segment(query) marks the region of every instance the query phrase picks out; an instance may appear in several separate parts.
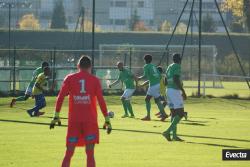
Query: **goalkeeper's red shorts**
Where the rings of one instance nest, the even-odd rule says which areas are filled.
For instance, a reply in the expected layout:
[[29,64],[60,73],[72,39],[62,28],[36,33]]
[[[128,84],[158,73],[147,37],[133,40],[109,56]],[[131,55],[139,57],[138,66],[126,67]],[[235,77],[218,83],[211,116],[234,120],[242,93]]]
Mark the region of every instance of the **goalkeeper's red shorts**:
[[66,143],[67,146],[84,146],[88,144],[98,144],[99,142],[99,133],[98,124],[96,123],[69,123],[67,132]]

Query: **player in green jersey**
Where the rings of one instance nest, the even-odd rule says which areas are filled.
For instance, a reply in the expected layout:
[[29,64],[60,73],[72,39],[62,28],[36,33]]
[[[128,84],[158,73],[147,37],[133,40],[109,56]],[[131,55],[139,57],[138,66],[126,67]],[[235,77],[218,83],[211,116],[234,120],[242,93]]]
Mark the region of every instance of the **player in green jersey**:
[[[174,54],[173,57],[173,64],[169,65],[166,71],[167,83],[167,95],[168,103],[171,113],[171,124],[168,129],[164,132],[163,131],[163,136],[169,141],[173,140],[176,141],[184,141],[178,137],[177,134],[177,125],[180,121],[185,115],[184,108],[184,104],[183,100],[186,100],[187,97],[185,92],[183,88],[183,85],[181,79],[181,59],[180,54]],[[170,134],[172,133],[172,139],[170,135]]]
[[13,98],[10,104],[10,107],[13,107],[14,104],[19,101],[25,101],[29,99],[30,96],[31,98],[32,94],[32,90],[33,88],[38,75],[42,73],[43,73],[43,68],[48,67],[49,65],[49,63],[47,62],[42,62],[41,67],[38,67],[35,71],[34,69],[31,81],[28,86],[25,92],[25,94],[26,95],[15,98]]
[[119,70],[120,71],[118,79],[109,85],[109,89],[110,88],[114,85],[118,84],[120,81],[124,83],[125,84],[125,88],[124,92],[121,97],[121,99],[125,113],[122,117],[123,118],[129,117],[129,113],[131,118],[134,118],[134,115],[132,106],[130,100],[132,96],[135,91],[135,83],[134,85],[135,78],[133,74],[129,69],[125,68],[122,62],[118,62],[117,65],[117,67]]
[[[152,56],[148,54],[144,56],[144,60],[146,64],[145,64],[143,68],[144,70],[144,74],[136,79],[139,80],[145,78],[149,81],[149,86],[145,100],[147,113],[146,117],[142,118],[143,121],[150,121],[151,119],[150,113],[151,111],[151,105],[150,101],[152,97],[155,99],[155,103],[156,103],[161,114],[160,113],[162,122],[163,121],[168,117],[164,110],[164,108],[161,102],[160,97],[160,82],[161,76],[155,65],[151,63],[152,61]],[[146,83],[147,85],[147,81],[143,84],[139,86],[144,86]]]

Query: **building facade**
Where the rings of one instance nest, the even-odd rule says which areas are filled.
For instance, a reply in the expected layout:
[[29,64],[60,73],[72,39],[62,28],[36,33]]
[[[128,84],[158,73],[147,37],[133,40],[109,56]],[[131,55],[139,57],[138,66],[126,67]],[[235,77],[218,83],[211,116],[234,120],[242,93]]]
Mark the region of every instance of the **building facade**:
[[[161,25],[164,21],[169,21],[174,27],[186,1],[187,0],[96,0],[96,24],[104,31],[128,31],[132,30],[131,25],[136,19],[144,24],[144,26],[151,30],[158,30]],[[0,9],[4,9],[0,13],[2,15],[8,15],[8,10],[7,3],[11,3],[13,6],[11,9],[14,22],[17,22],[24,14],[33,13],[39,20],[42,29],[48,29],[50,24],[54,6],[57,0],[0,0]],[[81,11],[81,8],[84,8],[84,16],[85,20],[92,20],[92,0],[62,0],[64,6],[67,23],[69,29],[73,30],[75,27]],[[216,23],[218,31],[223,31],[224,29],[219,15],[213,0],[203,0],[203,16],[210,15]],[[192,0],[189,0],[188,4],[184,12],[181,22],[187,24],[192,4]],[[195,0],[193,20],[194,18],[194,23],[198,21],[199,1]],[[222,14],[227,23],[231,21],[226,17],[226,13]],[[198,31],[197,24],[193,24],[193,31]],[[224,0],[217,0],[220,5]]]

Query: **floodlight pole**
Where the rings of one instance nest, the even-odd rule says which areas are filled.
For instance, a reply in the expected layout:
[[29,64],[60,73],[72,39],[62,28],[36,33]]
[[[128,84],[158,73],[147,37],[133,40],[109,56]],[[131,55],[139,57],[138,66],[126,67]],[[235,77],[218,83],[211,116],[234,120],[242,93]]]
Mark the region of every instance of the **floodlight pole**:
[[193,14],[193,9],[195,0],[193,0],[192,3],[191,9],[188,21],[188,23],[185,35],[183,46],[182,48],[181,59],[183,58],[186,45],[187,38],[188,34],[191,21],[191,18]]
[[94,66],[94,64],[95,60],[94,62],[95,55],[94,57],[95,53],[95,0],[91,1],[93,2],[92,5],[92,71],[93,75],[95,73]]
[[198,59],[198,97],[200,97],[201,93],[200,87],[201,85],[201,50],[202,34],[202,0],[200,0],[199,3],[199,44]]
[[81,28],[82,32],[82,48],[83,50],[85,46],[84,45],[85,35],[84,37],[85,30],[84,26],[85,22],[85,9],[86,8],[82,7],[82,21],[81,26],[82,24],[82,30]]

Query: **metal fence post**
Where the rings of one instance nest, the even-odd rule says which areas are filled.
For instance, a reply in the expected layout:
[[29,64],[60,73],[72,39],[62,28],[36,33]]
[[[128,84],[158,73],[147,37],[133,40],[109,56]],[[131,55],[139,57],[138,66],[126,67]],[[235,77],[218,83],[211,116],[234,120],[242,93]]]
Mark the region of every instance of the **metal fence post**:
[[16,46],[14,46],[13,62],[13,95],[16,95]]

